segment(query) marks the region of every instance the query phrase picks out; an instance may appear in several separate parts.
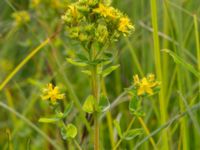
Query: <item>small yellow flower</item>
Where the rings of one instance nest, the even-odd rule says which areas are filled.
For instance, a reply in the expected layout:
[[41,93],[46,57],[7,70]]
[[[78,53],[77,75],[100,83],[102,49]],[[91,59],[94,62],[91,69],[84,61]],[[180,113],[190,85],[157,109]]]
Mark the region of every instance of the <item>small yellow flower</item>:
[[68,6],[73,17],[77,18],[78,14],[77,8],[73,5],[70,5]]
[[159,85],[159,82],[155,81],[155,76],[152,74],[148,75],[147,77],[145,77],[140,80],[138,76],[139,75],[135,75],[133,78],[134,80],[134,84],[136,87],[137,91],[137,95],[140,96],[146,94],[152,95],[153,93],[153,89]]
[[147,77],[150,82],[156,81],[155,80],[155,75],[153,74],[149,74],[148,77]]
[[145,94],[146,93],[150,95],[154,94],[153,93],[153,90],[151,89],[155,86],[151,85],[153,84],[151,83],[145,78],[143,78],[138,89],[137,93],[139,96]]
[[136,76],[133,76],[134,84],[135,86],[139,84],[140,82],[138,75],[134,75]]
[[134,27],[131,23],[130,19],[127,17],[122,17],[121,19],[120,17],[118,28],[119,31],[125,34],[129,33],[129,31],[134,29]]
[[57,86],[53,86],[50,82],[48,85],[47,83],[47,87],[43,89],[43,93],[42,98],[44,100],[50,100],[52,104],[55,104],[57,100],[61,100],[64,99],[64,94],[60,93],[59,88]]
[[107,17],[107,12],[108,8],[104,5],[100,3],[98,8],[95,8],[93,11],[100,14],[101,16],[106,17]]
[[116,19],[119,15],[119,14],[118,10],[112,7],[106,6],[105,5],[100,3],[97,9],[96,7],[93,11],[93,12],[97,13],[106,18],[107,17],[111,18],[112,19]]
[[19,25],[24,24],[30,21],[30,16],[28,12],[26,11],[17,11],[19,12],[14,12],[12,15],[12,16],[15,20],[16,24]]

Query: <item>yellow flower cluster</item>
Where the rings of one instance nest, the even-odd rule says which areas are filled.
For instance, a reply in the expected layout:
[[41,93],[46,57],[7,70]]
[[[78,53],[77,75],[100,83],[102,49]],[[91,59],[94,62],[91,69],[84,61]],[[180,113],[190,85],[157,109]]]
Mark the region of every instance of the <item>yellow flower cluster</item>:
[[92,44],[96,45],[100,45],[100,47],[103,45],[116,41],[120,38],[120,35],[126,36],[130,34],[134,29],[134,27],[131,22],[129,18],[117,9],[111,6],[107,3],[103,1],[93,0],[79,0],[78,2],[72,3],[69,5],[67,10],[63,16],[62,17],[63,22],[64,20],[69,37],[78,41],[85,47],[83,48],[91,49]]
[[26,11],[16,11],[18,12],[14,12],[12,15],[12,16],[15,20],[16,24],[19,25],[24,24],[30,21],[30,16],[28,12]]
[[124,34],[124,35],[128,34],[131,30],[134,30],[134,26],[132,24],[130,20],[127,16],[125,16],[118,10],[112,7],[104,5],[100,3],[98,7],[93,10],[95,13],[99,13],[102,16],[106,18],[106,17],[109,18],[114,21],[117,20],[119,20],[118,26],[118,30]]
[[54,104],[58,101],[56,100],[63,100],[65,96],[63,95],[65,94],[60,93],[59,88],[57,86],[53,86],[50,82],[49,84],[47,84],[46,88],[43,89],[43,95],[41,96],[43,100],[50,100],[51,103]]
[[93,12],[98,13],[102,16],[105,17],[110,17],[112,19],[116,19],[117,15],[118,17],[119,12],[115,9],[113,7],[109,7],[100,3],[98,7],[93,10]]
[[151,74],[148,75],[148,76],[141,79],[139,79],[138,75],[133,76],[134,83],[133,83],[137,90],[137,95],[140,96],[147,94],[150,95],[154,94],[154,89],[160,85],[161,84],[157,81],[155,81],[155,75]]
[[134,27],[131,23],[129,18],[127,17],[124,17],[120,18],[118,29],[120,31],[125,35],[129,33],[130,30],[134,30]]

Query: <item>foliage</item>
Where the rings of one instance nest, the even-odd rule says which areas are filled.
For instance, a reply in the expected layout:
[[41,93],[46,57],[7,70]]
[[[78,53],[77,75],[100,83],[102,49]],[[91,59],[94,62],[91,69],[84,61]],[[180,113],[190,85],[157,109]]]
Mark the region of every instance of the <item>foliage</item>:
[[[2,0],[0,4],[0,103],[1,110],[0,119],[0,149],[20,150],[27,149],[93,149],[95,140],[98,136],[100,149],[139,149],[143,150],[154,149],[164,150],[175,149],[198,149],[200,145],[199,140],[200,136],[199,129],[199,79],[200,57],[199,31],[200,17],[200,0],[189,1],[169,0],[163,1],[153,0],[149,1],[117,0],[34,0],[26,1]],[[95,129],[99,129],[99,136],[95,134]]]

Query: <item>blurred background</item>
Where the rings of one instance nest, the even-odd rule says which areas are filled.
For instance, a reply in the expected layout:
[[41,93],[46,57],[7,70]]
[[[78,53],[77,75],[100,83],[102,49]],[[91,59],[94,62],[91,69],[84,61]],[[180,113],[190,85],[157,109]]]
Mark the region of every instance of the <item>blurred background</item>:
[[[61,87],[62,91],[67,95],[64,104],[68,103],[77,97],[81,105],[90,92],[90,84],[88,76],[82,73],[80,68],[75,67],[66,62],[66,58],[74,56],[75,51],[80,51],[80,47],[73,43],[66,35],[66,31],[61,20],[61,16],[65,11],[69,2],[65,0],[2,0],[0,2],[0,85],[9,74],[28,54],[49,37],[57,31],[60,30],[55,39],[45,46],[29,61],[25,65],[0,92],[0,102],[6,105],[7,109],[1,105],[0,112],[0,149],[14,149],[18,150],[27,149],[56,149],[55,145],[64,149],[75,149],[70,147],[70,143],[62,140],[59,129],[55,125],[38,123],[38,119],[42,116],[48,116],[53,112],[44,101],[41,101],[41,90],[47,83],[52,82]],[[156,73],[155,65],[154,43],[150,0],[113,0],[113,5],[128,15],[135,26],[135,31],[129,38],[123,38],[118,42],[112,45],[109,49],[118,51],[118,55],[112,64],[120,64],[120,68],[106,78],[105,83],[108,96],[111,103],[128,87],[132,84],[132,76],[137,73],[141,77],[149,73]],[[194,14],[196,15],[198,24],[200,24],[200,0],[157,0],[158,25],[160,50],[165,49],[169,49],[175,52],[185,63],[190,64],[196,69],[200,68],[200,58],[198,58],[197,41],[195,35],[195,31],[199,34],[194,25]],[[180,113],[185,111],[187,106],[191,107],[199,102],[199,79],[183,65],[176,64],[169,55],[161,51],[162,86],[164,93],[164,101],[166,112],[166,121],[172,119]],[[161,130],[153,136],[158,147],[160,147],[162,138],[161,134],[163,130],[167,131],[169,140],[170,149],[182,149],[186,147],[189,149],[197,150],[200,146],[199,140],[200,136],[199,123],[200,111],[195,111],[190,115],[184,115],[184,123],[181,122],[182,118],[176,120],[165,129],[160,128],[161,126],[160,109],[158,97],[154,96],[153,98],[144,100],[143,109],[147,115],[143,118],[148,127],[149,131]],[[132,117],[128,110],[128,97],[125,96],[121,99],[125,101],[111,110],[110,115],[112,120],[119,118],[123,130],[125,131]],[[152,146],[148,139],[141,143],[140,142],[148,135],[144,134],[130,142],[124,141],[121,145],[121,149],[132,149],[137,145],[136,149],[152,149]],[[101,133],[101,143],[105,150],[111,149],[112,145],[109,134],[108,115],[102,118]],[[74,123],[78,128],[78,132],[77,141],[80,141],[84,124],[82,123],[78,109],[75,106],[67,120]],[[87,143],[92,143],[91,138],[87,136],[83,145],[87,146],[87,149],[92,149],[92,144],[88,147]],[[141,127],[140,123],[136,120],[133,127]],[[113,131],[115,139],[117,138],[116,132],[113,126]]]

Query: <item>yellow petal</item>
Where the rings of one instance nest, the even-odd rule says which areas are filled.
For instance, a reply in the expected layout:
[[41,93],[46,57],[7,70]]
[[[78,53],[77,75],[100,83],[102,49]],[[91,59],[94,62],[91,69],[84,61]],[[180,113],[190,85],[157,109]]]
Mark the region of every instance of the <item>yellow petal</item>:
[[152,95],[153,94],[153,90],[149,87],[145,87],[147,88],[145,89],[148,94]]
[[139,84],[140,81],[138,75],[134,75],[136,76],[133,76],[134,84],[135,85]]
[[138,96],[143,95],[145,93],[144,88],[142,88],[140,87],[137,92]]

